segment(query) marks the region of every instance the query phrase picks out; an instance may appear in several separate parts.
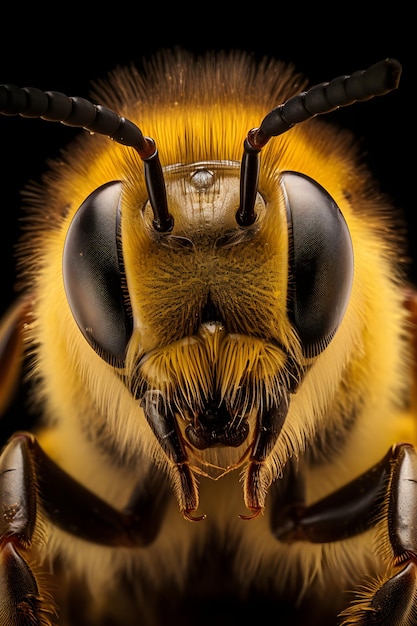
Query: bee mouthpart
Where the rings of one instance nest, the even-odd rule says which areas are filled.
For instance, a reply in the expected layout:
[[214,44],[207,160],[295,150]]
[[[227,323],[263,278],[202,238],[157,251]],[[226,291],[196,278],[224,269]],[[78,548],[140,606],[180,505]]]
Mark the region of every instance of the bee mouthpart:
[[249,425],[246,417],[231,417],[230,413],[223,402],[219,407],[213,402],[208,405],[203,413],[199,413],[194,422],[188,425],[185,430],[185,434],[190,444],[200,450],[216,446],[239,447],[245,440],[249,433]]

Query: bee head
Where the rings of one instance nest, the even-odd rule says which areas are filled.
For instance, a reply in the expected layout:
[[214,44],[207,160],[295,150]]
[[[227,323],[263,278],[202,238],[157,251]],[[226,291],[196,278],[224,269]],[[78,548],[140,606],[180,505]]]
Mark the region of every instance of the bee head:
[[[183,468],[192,456],[192,468],[215,467],[225,471],[249,459],[246,489],[250,509],[262,507],[263,495],[258,493],[258,467],[267,459],[276,442],[288,412],[290,399],[314,360],[326,349],[340,326],[349,301],[353,277],[353,250],[349,229],[336,202],[316,180],[299,171],[277,168],[272,185],[264,180],[261,168],[262,149],[273,138],[316,116],[390,91],[397,86],[401,68],[396,61],[387,59],[366,70],[312,87],[277,106],[242,141],[242,160],[210,159],[189,163],[169,163],[162,168],[156,143],[128,120],[105,107],[58,93],[8,86],[0,87],[0,111],[9,115],[20,114],[82,127],[93,133],[108,135],[112,140],[136,151],[143,164],[146,194],[122,180],[112,180],[95,189],[76,211],[66,234],[63,256],[63,277],[66,296],[75,322],[86,340],[104,361],[111,365],[141,406],[164,452],[177,468]],[[191,478],[182,477],[183,509],[193,509],[185,494],[193,491]],[[229,451],[224,458],[216,451],[225,448]]]

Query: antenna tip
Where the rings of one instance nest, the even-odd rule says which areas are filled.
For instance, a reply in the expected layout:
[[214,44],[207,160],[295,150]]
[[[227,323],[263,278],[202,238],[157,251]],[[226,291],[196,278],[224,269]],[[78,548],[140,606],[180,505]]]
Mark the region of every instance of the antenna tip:
[[382,95],[398,88],[402,71],[402,65],[395,59],[387,58],[371,66],[367,71],[367,86],[374,95]]

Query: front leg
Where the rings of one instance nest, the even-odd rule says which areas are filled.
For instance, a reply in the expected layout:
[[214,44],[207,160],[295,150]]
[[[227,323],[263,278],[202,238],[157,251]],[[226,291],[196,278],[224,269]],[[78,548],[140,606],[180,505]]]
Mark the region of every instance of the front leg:
[[31,457],[23,446],[7,448],[0,458],[0,622],[1,626],[11,625],[16,626],[36,626],[44,623],[45,614],[48,610],[46,596],[42,596],[36,579],[22,554],[30,547],[36,518],[36,484]]
[[32,434],[20,433],[14,436],[4,449],[0,458],[0,626],[46,626],[50,623],[48,616],[53,609],[47,592],[41,591],[38,583],[27,562],[27,553],[32,544],[39,507],[49,521],[80,539],[113,547],[121,546],[128,547],[145,546],[152,542],[159,531],[167,504],[169,485],[162,473],[151,477],[159,484],[139,484],[128,506],[128,510],[120,511],[113,508],[68,475],[44,453]]
[[398,444],[392,448],[382,460],[365,473],[330,495],[307,507],[303,503],[303,489],[296,475],[291,470],[287,477],[286,493],[296,494],[292,502],[279,509],[277,497],[273,498],[272,531],[277,538],[284,541],[304,540],[316,543],[323,543],[339,541],[358,534],[381,522],[385,524],[391,550],[391,554],[385,575],[357,602],[342,613],[342,626],[415,626],[417,622],[416,604],[417,600],[417,454],[413,446],[406,444]]

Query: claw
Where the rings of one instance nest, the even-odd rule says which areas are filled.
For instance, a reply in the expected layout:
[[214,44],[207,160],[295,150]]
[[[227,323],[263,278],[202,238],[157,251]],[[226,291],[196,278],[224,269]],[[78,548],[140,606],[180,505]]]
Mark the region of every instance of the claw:
[[260,461],[260,462],[252,460],[249,464],[244,482],[244,496],[246,508],[253,513],[246,519],[252,519],[260,514],[264,510],[266,497],[268,489],[272,482],[272,474],[270,468],[265,461]]
[[195,522],[204,521],[202,520],[206,519],[206,515],[204,514],[197,516],[192,515],[193,511],[185,510],[182,513],[184,518],[188,521]]
[[263,507],[260,507],[255,509],[251,509],[251,514],[239,514],[239,518],[243,520],[252,520],[257,518],[258,517],[263,513],[264,509]]

